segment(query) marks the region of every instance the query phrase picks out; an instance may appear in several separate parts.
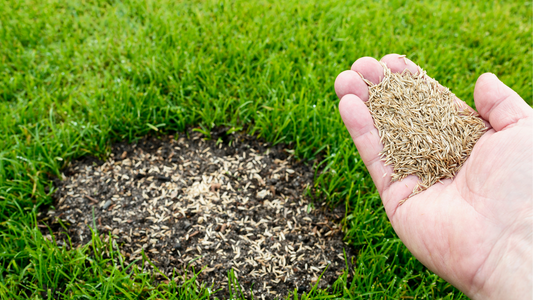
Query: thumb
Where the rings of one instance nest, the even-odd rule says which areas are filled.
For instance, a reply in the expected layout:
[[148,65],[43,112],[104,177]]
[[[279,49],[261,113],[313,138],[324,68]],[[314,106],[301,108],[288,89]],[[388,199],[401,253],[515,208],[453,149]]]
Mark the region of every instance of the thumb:
[[476,83],[474,93],[474,99],[477,110],[483,119],[487,120],[496,131],[500,131],[516,123],[521,119],[533,116],[533,109],[514,91],[498,79],[497,76],[491,73],[485,73],[480,76]]

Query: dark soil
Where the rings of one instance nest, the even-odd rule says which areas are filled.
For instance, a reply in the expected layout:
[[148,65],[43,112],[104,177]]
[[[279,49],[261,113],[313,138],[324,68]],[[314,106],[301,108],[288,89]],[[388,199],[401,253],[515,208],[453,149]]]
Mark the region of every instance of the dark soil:
[[[102,239],[107,241],[110,233],[127,263],[134,261],[147,272],[155,272],[149,263],[142,265],[142,250],[163,275],[171,276],[173,272],[182,273],[184,269],[192,267],[198,271],[203,269],[197,280],[211,287],[217,297],[228,298],[228,272],[232,268],[246,296],[252,290],[256,298],[271,298],[284,297],[296,288],[300,292],[309,291],[322,274],[318,287],[325,288],[332,284],[342,273],[346,265],[342,250],[347,252],[348,262],[352,261],[354,251],[343,243],[343,234],[336,222],[344,216],[342,209],[330,212],[321,205],[315,207],[303,193],[312,191],[314,172],[309,166],[297,162],[281,144],[267,149],[265,144],[253,137],[241,134],[227,134],[221,129],[212,140],[205,141],[200,134],[190,132],[190,140],[184,134],[159,138],[147,137],[134,144],[118,143],[113,148],[111,157],[105,162],[89,157],[74,162],[65,170],[63,181],[56,181],[55,210],[50,210],[41,216],[50,226],[59,244],[68,247],[67,232],[74,248],[91,241],[90,226],[95,225]],[[58,224],[59,219],[69,227],[65,233]]]

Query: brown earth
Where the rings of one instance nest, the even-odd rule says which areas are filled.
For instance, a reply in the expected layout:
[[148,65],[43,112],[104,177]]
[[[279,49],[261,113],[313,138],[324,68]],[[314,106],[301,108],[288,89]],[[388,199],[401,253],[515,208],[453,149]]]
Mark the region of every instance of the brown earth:
[[[184,269],[193,267],[197,271],[202,270],[197,281],[211,287],[217,297],[228,298],[228,272],[232,269],[245,295],[249,296],[251,290],[256,298],[271,298],[284,297],[296,288],[299,293],[308,291],[318,282],[319,289],[329,287],[352,262],[355,252],[343,243],[343,234],[337,222],[345,215],[342,207],[329,212],[323,204],[316,207],[305,194],[312,195],[314,170],[305,164],[296,162],[284,145],[269,146],[254,137],[242,134],[229,134],[219,128],[211,140],[205,141],[202,135],[193,132],[160,138],[146,137],[134,144],[120,143],[114,145],[110,158],[103,162],[88,156],[74,162],[65,170],[63,181],[56,180],[55,209],[44,213],[40,217],[52,228],[59,245],[69,247],[66,232],[70,237],[74,248],[91,241],[91,228],[94,223],[102,239],[107,241],[111,234],[126,263],[134,262],[146,271],[159,274],[158,280],[163,281],[175,272],[183,274]],[[142,260],[142,251],[159,270]],[[58,219],[68,226],[68,232],[63,231]]]

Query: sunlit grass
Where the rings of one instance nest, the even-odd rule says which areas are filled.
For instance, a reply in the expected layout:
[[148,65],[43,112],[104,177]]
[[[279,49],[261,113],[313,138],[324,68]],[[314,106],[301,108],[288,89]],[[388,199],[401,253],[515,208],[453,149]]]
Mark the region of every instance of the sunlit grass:
[[316,176],[317,200],[347,206],[349,213],[343,221],[347,230],[346,241],[359,250],[351,282],[344,276],[328,291],[315,291],[303,298],[327,298],[333,295],[365,299],[432,298],[456,299],[465,297],[414,259],[392,230],[371,180],[339,117],[333,85],[336,76],[360,56],[380,57],[388,53],[405,54],[472,106],[475,79],[484,72],[493,72],[531,104],[532,94],[532,17],[531,2],[409,1],[178,1],[14,1],[0,0],[0,295],[5,299],[46,297],[56,292],[68,299],[89,298],[108,299],[209,298],[209,289],[197,287],[193,279],[179,286],[172,280],[167,284],[156,286],[149,275],[131,271],[134,266],[116,266],[99,253],[110,246],[96,238],[87,247],[66,251],[40,235],[35,219],[38,206],[51,204],[52,176],[59,176],[69,161],[86,154],[105,157],[113,140],[131,140],[147,134],[165,134],[194,126],[205,132],[220,125],[253,133],[270,142],[290,144],[297,158],[319,165],[324,171]]

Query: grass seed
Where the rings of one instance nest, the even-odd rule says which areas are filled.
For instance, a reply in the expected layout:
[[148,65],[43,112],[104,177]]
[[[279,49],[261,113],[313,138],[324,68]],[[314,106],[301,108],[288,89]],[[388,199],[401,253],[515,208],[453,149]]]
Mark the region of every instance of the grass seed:
[[[113,148],[113,155],[105,162],[86,157],[74,162],[65,172],[64,181],[57,181],[56,201],[62,204],[55,210],[49,210],[46,214],[55,239],[60,243],[77,247],[89,242],[93,235],[88,225],[95,225],[102,241],[109,242],[109,233],[120,248],[121,259],[162,281],[174,274],[186,274],[185,269],[205,270],[198,274],[197,280],[213,287],[217,298],[228,298],[228,273],[232,268],[246,297],[253,295],[272,299],[271,294],[286,295],[296,289],[301,293],[310,289],[315,273],[327,266],[317,287],[324,288],[332,284],[347,265],[351,266],[355,251],[343,243],[344,234],[336,223],[345,212],[333,213],[318,207],[308,211],[309,199],[304,196],[306,187],[311,186],[314,170],[292,158],[281,144],[268,148],[255,138],[244,134],[233,134],[231,144],[222,142],[223,148],[216,147],[216,138],[205,142],[199,133],[189,132],[193,139],[168,137],[142,139],[135,144],[118,143]],[[261,283],[273,284],[269,291],[261,287]],[[143,264],[143,253],[152,262]],[[345,251],[348,258],[348,264],[342,259]],[[314,268],[304,271],[304,263]],[[105,258],[116,257],[105,251]],[[59,223],[68,225],[67,233]],[[281,180],[287,174],[290,181]],[[329,246],[322,249],[319,244]]]
[[[413,196],[425,190],[442,179],[453,178],[470,155],[476,143],[486,131],[484,122],[475,111],[468,107],[461,101],[447,88],[443,87],[434,79],[428,76],[424,70],[413,75],[408,69],[401,73],[393,73],[383,62],[384,78],[378,85],[363,79],[369,86],[369,100],[365,103],[369,109],[384,147],[379,154],[385,165],[393,165],[392,182],[401,180],[410,175],[418,176],[419,181],[408,198]],[[407,200],[403,199],[400,204]]]

